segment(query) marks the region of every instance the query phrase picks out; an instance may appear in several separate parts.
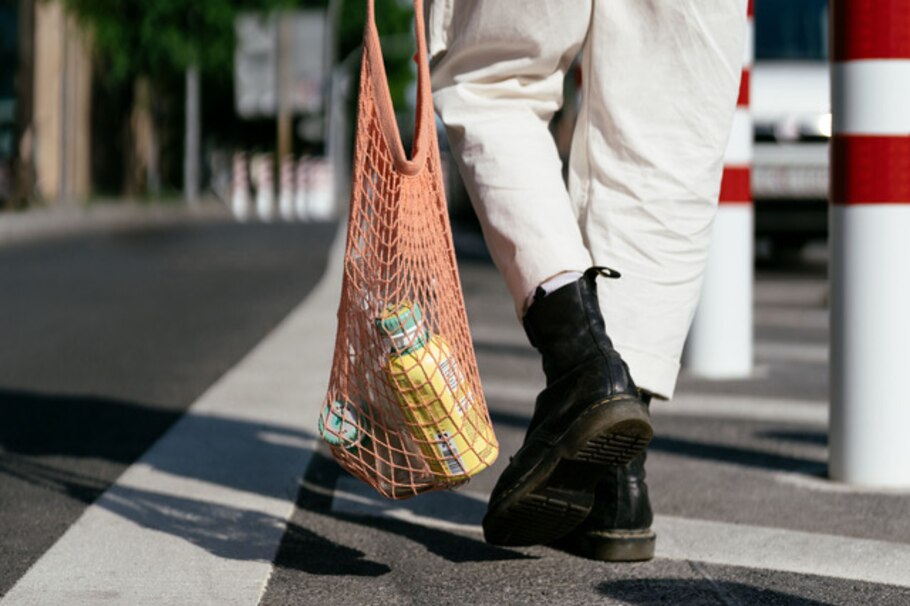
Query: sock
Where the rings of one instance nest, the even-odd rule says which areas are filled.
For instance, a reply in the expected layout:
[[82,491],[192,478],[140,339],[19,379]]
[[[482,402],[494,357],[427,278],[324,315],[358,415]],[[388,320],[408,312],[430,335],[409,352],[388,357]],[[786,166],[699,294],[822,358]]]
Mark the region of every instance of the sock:
[[552,292],[568,284],[575,282],[583,276],[583,273],[578,271],[566,271],[556,275],[541,283],[526,299],[524,308],[527,310],[533,302],[543,298]]

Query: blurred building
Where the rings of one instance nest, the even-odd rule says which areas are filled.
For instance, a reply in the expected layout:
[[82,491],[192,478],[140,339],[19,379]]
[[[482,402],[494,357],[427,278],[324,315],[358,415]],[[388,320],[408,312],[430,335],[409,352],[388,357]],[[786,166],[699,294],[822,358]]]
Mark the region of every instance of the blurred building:
[[60,0],[11,0],[0,6],[0,26],[3,58],[0,67],[0,160],[8,175],[5,191],[0,184],[0,198],[19,196],[38,199],[48,205],[64,204],[86,198],[90,192],[91,126],[91,97],[92,67],[89,38],[72,17],[67,15]]

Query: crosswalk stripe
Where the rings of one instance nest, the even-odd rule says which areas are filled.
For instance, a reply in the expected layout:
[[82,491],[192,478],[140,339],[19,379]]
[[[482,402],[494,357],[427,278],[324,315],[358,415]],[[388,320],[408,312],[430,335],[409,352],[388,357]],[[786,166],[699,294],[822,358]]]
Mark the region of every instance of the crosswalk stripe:
[[[828,415],[827,403],[819,400],[812,400],[742,396],[688,392],[680,392],[669,402],[654,400],[651,405],[652,415],[690,416],[765,421],[773,421],[819,425],[827,425]],[[484,380],[483,384],[485,396],[490,400],[525,401],[532,404],[543,385],[534,383],[492,380]]]
[[[653,527],[658,535],[656,557],[662,558],[829,577],[905,587],[910,587],[910,545],[884,541],[863,539],[794,530],[657,515]],[[453,493],[431,493],[409,501],[393,502],[384,500],[363,483],[351,477],[343,477],[338,480],[331,509],[339,513],[363,516],[386,517],[443,530],[476,534],[483,533],[479,524],[489,495],[460,491]]]
[[910,587],[910,545],[883,541],[862,539],[785,529],[754,526],[667,516],[655,516],[654,528],[659,536],[657,557],[681,560],[693,560],[707,563],[772,570]]
[[332,353],[313,344],[333,343],[334,311],[340,291],[343,238],[337,240],[324,278],[309,297],[239,363],[199,398],[173,427],[75,522],[3,598],[3,606],[62,604],[81,606],[113,604],[256,605],[262,595],[296,498],[299,474],[308,464],[316,444],[313,426],[320,410]]

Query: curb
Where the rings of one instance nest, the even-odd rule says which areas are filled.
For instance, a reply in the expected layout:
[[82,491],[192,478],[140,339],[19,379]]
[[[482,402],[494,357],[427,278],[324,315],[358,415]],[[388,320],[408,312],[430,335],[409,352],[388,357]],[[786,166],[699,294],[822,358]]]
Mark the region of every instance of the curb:
[[151,203],[141,203],[133,201],[107,202],[85,206],[51,209],[37,209],[19,213],[0,213],[0,246],[50,239],[74,235],[87,234],[138,227],[169,225],[190,222],[232,220],[229,209],[215,199],[207,199],[191,207],[181,203],[176,204],[155,202]]

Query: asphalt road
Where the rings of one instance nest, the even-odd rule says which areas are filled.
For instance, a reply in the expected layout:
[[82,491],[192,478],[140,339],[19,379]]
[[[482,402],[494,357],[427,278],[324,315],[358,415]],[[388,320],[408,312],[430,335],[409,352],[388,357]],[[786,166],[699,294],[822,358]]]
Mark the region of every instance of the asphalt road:
[[[479,255],[463,255],[461,275],[483,383],[503,453],[496,465],[459,491],[426,495],[403,502],[387,502],[340,470],[316,445],[311,426],[321,404],[336,296],[322,284],[314,296],[305,298],[324,268],[332,227],[189,225],[61,240],[0,250],[0,332],[5,338],[0,367],[0,551],[0,595],[43,552],[42,558],[3,603],[122,604],[267,604],[752,604],[909,604],[910,593],[910,497],[907,492],[858,489],[826,480],[827,296],[823,265],[761,269],[755,292],[756,366],[751,379],[709,382],[683,374],[675,403],[653,406],[656,437],[649,450],[648,471],[658,534],[658,558],[643,564],[609,564],[584,560],[545,546],[505,549],[484,544],[479,524],[496,477],[520,443],[542,378],[538,357],[525,341],[500,277]],[[85,508],[195,400],[191,411],[101,498]],[[261,340],[292,308],[291,321]],[[260,400],[273,404],[267,416],[258,415]],[[223,463],[232,454],[246,471]],[[197,397],[224,374],[217,388]],[[83,510],[85,515],[54,543]],[[341,276],[337,265],[326,276]]]
[[0,597],[66,530],[82,511],[167,429],[199,395],[252,348],[307,295],[323,273],[336,225],[238,225],[221,220],[117,230],[0,246],[0,538]]
[[[803,606],[868,603],[901,605],[910,603],[910,588],[862,581],[863,545],[853,539],[878,541],[872,549],[910,544],[910,498],[905,494],[866,492],[830,485],[826,479],[826,435],[824,422],[802,420],[775,405],[781,401],[823,415],[827,399],[827,299],[824,267],[816,265],[762,269],[756,285],[756,371],[751,379],[713,382],[682,375],[679,400],[654,416],[656,437],[649,450],[648,472],[654,508],[673,532],[658,532],[658,559],[642,564],[608,564],[586,560],[544,546],[508,549],[485,545],[478,526],[495,480],[521,442],[542,377],[537,354],[526,344],[499,276],[491,265],[476,261],[462,263],[461,276],[485,390],[502,450],[495,467],[473,479],[463,491],[422,496],[406,502],[383,502],[324,455],[313,458],[261,604],[272,606],[304,603],[451,604],[783,604]],[[729,407],[733,415],[715,415],[697,407],[714,397],[725,407],[737,398],[750,399],[744,408]],[[669,549],[668,541],[687,523],[705,523],[692,540]],[[846,558],[845,577],[838,578],[828,559]],[[829,539],[839,545],[828,551],[823,547]]]

